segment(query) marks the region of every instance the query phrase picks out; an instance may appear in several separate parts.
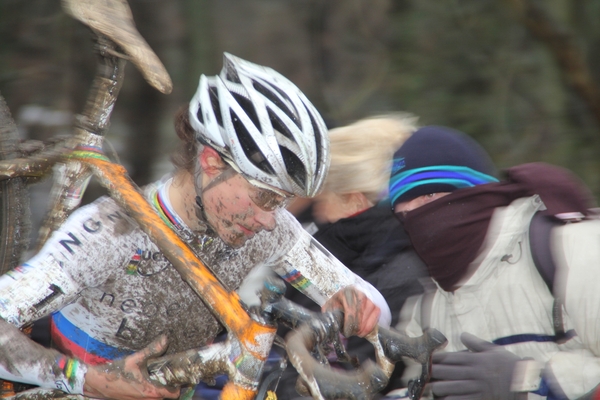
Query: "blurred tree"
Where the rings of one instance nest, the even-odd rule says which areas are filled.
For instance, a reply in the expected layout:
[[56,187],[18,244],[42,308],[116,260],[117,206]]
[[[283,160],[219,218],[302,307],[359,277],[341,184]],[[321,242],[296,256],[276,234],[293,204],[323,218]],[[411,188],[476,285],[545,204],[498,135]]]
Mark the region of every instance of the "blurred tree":
[[[176,85],[173,94],[165,97],[149,88],[134,69],[129,67],[122,94],[114,112],[110,138],[130,172],[142,184],[169,169],[167,153],[174,147],[172,116],[178,106],[188,101],[201,75],[219,73],[224,51],[276,69],[297,84],[323,113],[331,125],[347,123],[367,115],[391,111],[409,111],[419,116],[421,124],[442,124],[461,129],[481,141],[501,168],[526,161],[548,161],[573,169],[600,195],[600,141],[598,115],[598,83],[600,79],[600,0],[573,2],[566,0],[448,0],[218,0],[130,0],[139,29],[164,62]],[[16,117],[33,105],[52,111],[78,112],[95,68],[87,30],[60,11],[60,0],[0,1],[0,87]],[[29,127],[29,135],[55,133],[59,128]]]
[[219,24],[215,17],[213,0],[185,0],[183,5],[185,20],[185,34],[184,43],[185,49],[184,53],[185,61],[185,77],[183,80],[185,87],[185,98],[188,99],[193,95],[197,87],[199,79],[201,73],[208,74],[216,74],[220,69],[221,64],[220,60],[222,55],[217,53],[215,41],[218,39],[214,27]]
[[[127,74],[118,104],[119,113],[115,116],[123,126],[118,135],[126,134],[126,142],[124,148],[129,172],[133,180],[140,185],[149,183],[156,179],[156,175],[167,171],[156,171],[157,160],[161,156],[167,156],[175,147],[175,140],[161,140],[161,133],[173,135],[173,129],[165,129],[164,121],[170,121],[178,104],[181,100],[180,91],[176,91],[172,96],[166,96],[153,88],[144,80],[141,74],[132,64],[128,64]],[[166,2],[158,0],[130,0],[129,2],[138,30],[165,65],[168,71],[179,71],[183,67],[175,61],[181,59],[184,52],[185,27],[181,2]],[[178,87],[182,86],[179,76]]]
[[391,3],[387,0],[313,0],[309,1],[310,10],[307,22],[310,38],[311,62],[313,66],[313,74],[318,90],[318,97],[332,120],[344,123],[353,119],[362,113],[361,108],[365,106],[365,101],[384,86],[390,63],[390,54],[383,41],[388,22],[387,13]]
[[[68,129],[68,125],[54,126],[44,119],[45,111],[61,110],[70,112],[77,111],[78,106],[83,104],[88,86],[94,72],[94,65],[89,31],[62,11],[59,1],[35,0],[26,3],[18,1],[7,0],[0,3],[0,88],[18,122],[22,117],[26,117],[22,129],[26,130],[30,138],[41,139],[59,131],[63,133]],[[29,115],[23,115],[27,110],[27,105],[40,107]]]
[[[561,69],[554,56],[515,15],[514,9],[503,2],[490,0],[472,1],[468,0],[441,2],[425,0],[405,0],[395,2],[392,11],[388,46],[392,59],[392,68],[386,82],[390,84],[377,93],[390,108],[409,110],[420,116],[422,123],[445,124],[462,130],[477,138],[490,151],[500,168],[527,161],[548,161],[571,168],[589,184],[596,194],[600,193],[598,153],[600,149],[599,125],[580,97],[565,82]],[[577,37],[577,43],[592,43],[598,40],[597,32],[588,28],[589,37]],[[570,11],[569,7],[558,7],[556,1],[544,3],[546,7],[555,4],[551,12]],[[578,27],[580,21],[564,14],[560,20]],[[585,6],[590,12],[598,7],[598,1],[588,1]]]
[[561,24],[554,20],[549,13],[533,1],[511,0],[509,2],[516,10],[519,18],[535,38],[539,39],[547,45],[551,53],[556,60],[566,81],[581,98],[584,103],[588,106],[593,117],[600,123],[600,90],[592,74],[588,63],[584,54],[572,32]]

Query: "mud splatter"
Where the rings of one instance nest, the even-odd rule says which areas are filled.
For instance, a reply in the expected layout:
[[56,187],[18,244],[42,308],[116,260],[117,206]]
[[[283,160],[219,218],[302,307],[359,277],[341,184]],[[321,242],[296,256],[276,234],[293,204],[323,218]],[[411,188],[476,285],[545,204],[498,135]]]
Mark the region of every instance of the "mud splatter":
[[[161,255],[159,250],[129,217],[115,218],[115,213],[124,213],[113,200],[104,198],[75,212],[66,224],[50,240],[40,256],[33,261],[33,268],[40,262],[52,264],[73,282],[71,286],[60,284],[66,295],[53,306],[86,334],[100,342],[118,349],[141,350],[162,332],[168,336],[170,354],[202,346],[215,337],[222,328],[203,302],[181,278],[175,269]],[[271,233],[263,230],[257,233],[238,248],[228,245],[220,238],[207,235],[199,237],[179,232],[228,290],[236,290],[250,270],[259,265],[278,266],[287,263],[311,281],[306,293],[321,304],[341,287],[355,282],[355,276],[328,254],[311,244],[311,238],[286,210],[277,210],[273,213],[276,225]],[[23,322],[35,317],[29,306],[20,304],[6,318],[28,315]],[[70,233],[78,237],[80,244],[71,246],[71,252],[59,243]],[[127,268],[135,254],[143,255],[144,266],[141,270]],[[100,223],[103,229],[88,229],[99,225],[84,225],[90,218]],[[250,214],[232,214],[231,218],[247,218]],[[291,271],[283,268],[279,271],[283,276]]]

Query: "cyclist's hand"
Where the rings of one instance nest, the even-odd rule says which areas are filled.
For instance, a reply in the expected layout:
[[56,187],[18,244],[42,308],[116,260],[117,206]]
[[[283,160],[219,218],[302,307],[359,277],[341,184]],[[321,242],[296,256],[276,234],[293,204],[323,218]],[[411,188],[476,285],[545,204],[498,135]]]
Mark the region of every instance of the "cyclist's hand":
[[344,336],[349,337],[354,335],[364,337],[374,329],[378,322],[381,311],[364,293],[354,286],[347,286],[336,293],[322,306],[322,311],[330,311],[336,309],[341,309],[344,313],[344,319],[343,332]]
[[179,397],[180,388],[159,387],[148,380],[147,359],[161,355],[166,348],[166,337],[162,336],[144,349],[125,358],[111,363],[89,367],[85,378],[84,393],[88,397],[118,399],[125,400],[175,398]]

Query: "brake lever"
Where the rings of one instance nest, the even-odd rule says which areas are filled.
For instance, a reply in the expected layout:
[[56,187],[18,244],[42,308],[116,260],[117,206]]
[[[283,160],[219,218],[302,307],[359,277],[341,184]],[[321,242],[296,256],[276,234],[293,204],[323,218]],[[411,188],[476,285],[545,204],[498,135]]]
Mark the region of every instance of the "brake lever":
[[377,355],[377,351],[379,344],[386,360],[394,364],[399,361],[404,357],[410,358],[420,363],[422,367],[421,373],[419,377],[415,379],[411,379],[408,384],[408,393],[410,399],[419,399],[431,377],[431,358],[434,351],[444,347],[447,343],[447,339],[442,333],[435,329],[429,328],[425,329],[422,336],[418,337],[410,337],[401,332],[379,327],[377,335],[377,345],[372,341],[370,342],[374,345]]

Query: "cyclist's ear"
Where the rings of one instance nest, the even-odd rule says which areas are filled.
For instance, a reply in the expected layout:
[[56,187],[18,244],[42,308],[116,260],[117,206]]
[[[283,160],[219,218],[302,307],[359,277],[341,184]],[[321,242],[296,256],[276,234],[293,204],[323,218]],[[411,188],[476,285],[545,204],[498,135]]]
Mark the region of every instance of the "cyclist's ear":
[[226,166],[219,153],[212,148],[208,146],[204,146],[204,148],[198,154],[200,165],[203,171],[211,178],[220,174]]

